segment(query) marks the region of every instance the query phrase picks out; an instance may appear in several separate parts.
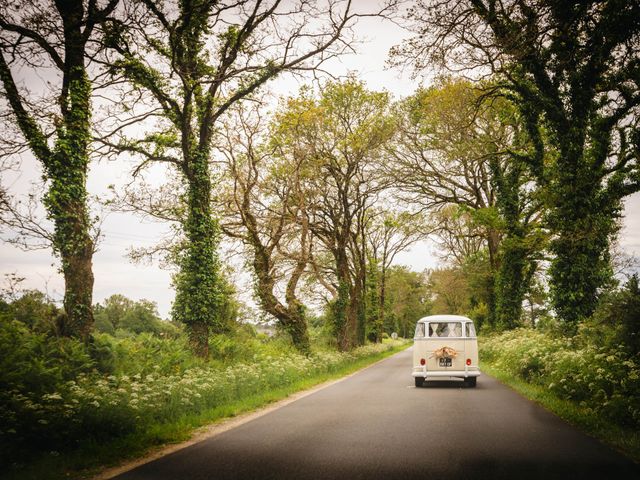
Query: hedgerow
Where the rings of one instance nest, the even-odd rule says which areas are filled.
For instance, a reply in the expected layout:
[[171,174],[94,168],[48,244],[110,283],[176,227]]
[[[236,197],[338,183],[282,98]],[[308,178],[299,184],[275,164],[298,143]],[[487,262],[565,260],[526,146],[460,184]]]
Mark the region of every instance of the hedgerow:
[[620,425],[635,427],[640,426],[640,358],[632,353],[623,345],[604,345],[600,346],[585,342],[576,337],[556,337],[547,333],[525,328],[521,328],[498,335],[484,337],[480,343],[482,361],[487,362],[499,370],[532,383],[546,387],[552,393],[561,398],[574,401],[586,410],[603,417]]

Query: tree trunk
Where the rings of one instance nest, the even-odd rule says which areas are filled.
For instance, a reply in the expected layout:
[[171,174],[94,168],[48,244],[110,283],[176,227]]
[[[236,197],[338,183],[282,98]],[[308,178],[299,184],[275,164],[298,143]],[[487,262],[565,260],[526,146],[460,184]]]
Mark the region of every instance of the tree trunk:
[[496,294],[495,287],[497,272],[499,267],[498,254],[500,243],[499,234],[496,230],[490,229],[487,235],[487,242],[489,255],[490,273],[491,278],[490,278],[488,283],[487,302],[488,314],[487,321],[492,328],[496,323]]
[[[64,320],[59,327],[59,333],[65,336],[72,336],[87,340],[93,326],[92,294],[94,282],[92,267],[92,260],[94,245],[89,233],[90,223],[87,205],[86,176],[88,161],[86,150],[87,129],[70,131],[59,136],[56,151],[46,168],[47,176],[51,182],[49,189],[44,198],[48,213],[54,224],[54,250],[60,255],[65,285],[64,305],[65,313]],[[72,94],[76,86],[72,86]]]
[[304,307],[299,301],[289,301],[288,306],[285,310],[283,315],[277,317],[291,338],[294,345],[301,353],[308,354],[310,353],[310,343],[307,326],[304,314]]
[[205,356],[208,352],[208,336],[211,326],[215,332],[224,332],[225,324],[219,313],[220,300],[223,293],[221,284],[219,260],[217,254],[219,239],[219,229],[216,221],[212,215],[210,201],[211,183],[207,155],[203,152],[198,152],[187,165],[185,172],[188,184],[187,221],[182,225],[187,239],[187,247],[180,260],[179,271],[175,278],[176,296],[173,307],[173,315],[174,319],[186,324],[190,333],[191,344],[196,354]]
[[550,248],[554,255],[549,270],[552,302],[557,314],[567,324],[567,334],[575,334],[578,323],[592,315],[596,308],[600,289],[610,281],[613,275],[610,263],[609,250],[610,239],[617,229],[616,220],[619,216],[621,202],[604,194],[597,178],[583,171],[584,167],[577,168],[585,161],[583,152],[568,151],[563,152],[558,167],[560,177],[550,196],[554,206],[548,217],[550,227],[557,235],[551,242]]
[[347,332],[352,339],[351,343],[351,347],[364,344],[365,332],[365,316],[363,296],[362,279],[357,277],[351,289],[347,320]]
[[512,237],[504,240],[502,244],[503,251],[501,264],[496,279],[496,326],[500,329],[506,330],[515,328],[521,324],[522,305],[528,286],[528,271],[532,266],[528,251],[522,244],[524,238]]
[[[254,252],[253,267],[256,277],[257,286],[256,291],[261,306],[265,312],[275,317],[284,330],[289,334],[295,347],[304,354],[310,353],[310,343],[304,311],[304,305],[295,298],[295,288],[303,269],[300,265],[293,273],[287,286],[286,297],[287,303],[286,307],[274,294],[275,280],[273,275],[270,252],[260,242],[258,237],[254,237],[250,242]],[[256,225],[251,213],[245,211],[245,216],[248,220],[247,227],[250,232],[257,235]]]
[[333,306],[333,330],[340,350],[347,351],[353,347],[355,338],[355,317],[352,310],[350,279],[349,266],[346,252],[346,248],[338,247],[334,254],[336,265],[338,285],[338,294]]
[[91,239],[86,238],[82,248],[70,255],[62,254],[63,272],[65,283],[65,291],[63,303],[66,316],[66,321],[60,333],[66,336],[75,336],[86,341],[90,336],[94,322],[92,306],[92,296],[94,281],[92,269],[92,261],[93,247]]
[[379,344],[382,340],[382,332],[384,328],[385,316],[386,289],[386,266],[384,261],[381,268],[380,285],[380,299],[379,301],[380,305],[379,309],[378,328],[378,334],[376,340]]
[[192,350],[196,355],[203,358],[207,358],[209,354],[209,346],[208,342],[209,330],[209,326],[203,322],[193,322],[187,325],[187,331],[189,339],[189,343]]
[[90,141],[91,87],[84,64],[85,44],[81,29],[83,14],[82,2],[70,1],[56,3],[64,24],[65,54],[60,107],[63,118],[63,126],[57,129],[57,137],[53,154],[44,161],[45,176],[51,183],[43,201],[54,224],[54,250],[60,254],[65,284],[65,294],[64,298],[65,320],[60,327],[64,335],[75,336],[87,341],[93,326],[92,294],[94,281],[92,269],[92,258],[94,246],[89,231],[91,223],[87,205],[86,179],[89,160],[88,147]]
[[366,261],[361,254],[359,260],[360,266],[356,270],[356,274],[357,278],[355,279],[354,292],[351,296],[351,301],[357,303],[354,307],[356,318],[356,345],[364,345],[366,336],[367,323],[366,308],[366,296],[365,298],[367,276],[366,265]]

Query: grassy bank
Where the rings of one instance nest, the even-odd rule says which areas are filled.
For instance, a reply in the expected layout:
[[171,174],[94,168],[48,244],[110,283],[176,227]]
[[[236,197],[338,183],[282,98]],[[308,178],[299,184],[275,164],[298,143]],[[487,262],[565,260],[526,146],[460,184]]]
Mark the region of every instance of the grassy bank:
[[484,337],[480,343],[481,368],[526,397],[534,401],[583,431],[607,444],[640,463],[640,397],[639,370],[637,362],[620,350],[583,344],[575,339],[560,338],[530,329],[520,329],[503,334]]
[[[224,364],[197,365],[172,375],[162,374],[111,375],[98,378],[94,375],[79,376],[76,380],[66,383],[67,388],[41,396],[37,405],[39,418],[32,424],[40,426],[40,434],[49,440],[50,450],[13,464],[1,477],[9,479],[32,479],[83,478],[91,475],[100,467],[140,456],[157,446],[187,440],[196,428],[255,409],[326,381],[344,376],[406,348],[406,342],[386,340],[383,344],[365,346],[348,353],[320,349],[307,358],[291,351],[259,352],[251,360]],[[31,409],[33,400],[22,400]],[[60,451],[54,449],[60,445],[65,447]],[[78,445],[71,449],[70,442]]]

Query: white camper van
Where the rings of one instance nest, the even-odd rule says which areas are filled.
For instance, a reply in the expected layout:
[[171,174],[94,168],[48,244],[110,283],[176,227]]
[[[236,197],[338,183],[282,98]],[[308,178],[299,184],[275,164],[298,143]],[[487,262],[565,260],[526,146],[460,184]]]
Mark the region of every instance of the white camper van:
[[421,387],[426,379],[440,377],[456,377],[463,378],[466,385],[470,387],[475,387],[477,378],[481,373],[478,367],[478,350],[476,333],[472,320],[464,316],[450,315],[435,315],[422,318],[417,323],[414,339],[413,358],[413,373],[416,387]]

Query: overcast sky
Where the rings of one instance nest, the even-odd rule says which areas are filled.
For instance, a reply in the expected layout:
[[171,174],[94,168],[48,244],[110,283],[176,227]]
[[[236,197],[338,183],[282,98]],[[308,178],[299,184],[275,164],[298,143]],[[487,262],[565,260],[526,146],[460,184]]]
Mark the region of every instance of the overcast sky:
[[[95,278],[94,299],[97,303],[116,292],[134,299],[146,299],[156,302],[161,316],[167,318],[174,295],[169,271],[161,269],[157,264],[147,265],[132,264],[126,253],[131,247],[150,246],[167,231],[166,225],[144,221],[132,214],[110,213],[105,217],[102,229],[103,237],[94,259],[94,272]],[[330,65],[331,72],[337,76],[352,72],[367,83],[368,88],[378,90],[386,89],[397,98],[412,93],[420,82],[428,83],[428,78],[413,80],[408,72],[393,71],[385,69],[385,61],[390,48],[401,41],[408,34],[395,24],[375,18],[364,18],[355,27],[357,36],[366,42],[357,47],[357,53],[346,56]],[[3,242],[0,246],[0,276],[15,272],[25,279],[21,287],[45,290],[56,300],[62,300],[64,286],[61,275],[57,271],[58,262],[48,250],[24,252]],[[132,164],[124,159],[116,162],[96,162],[91,167],[88,184],[91,195],[106,196],[109,184],[122,185],[129,181]],[[640,254],[640,195],[636,194],[628,199],[625,205],[624,227],[620,239],[621,249],[630,254]],[[430,243],[424,242],[397,256],[396,263],[407,265],[416,271],[435,266],[438,261]],[[28,191],[30,182],[41,177],[39,165],[26,155],[22,161],[21,172],[4,179],[3,184],[11,189],[12,193]],[[272,81],[270,89],[280,95],[295,94],[299,85],[288,77]],[[250,285],[244,285],[242,290],[250,292]],[[368,4],[367,0],[360,0],[360,5]]]

